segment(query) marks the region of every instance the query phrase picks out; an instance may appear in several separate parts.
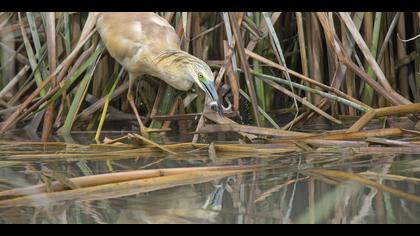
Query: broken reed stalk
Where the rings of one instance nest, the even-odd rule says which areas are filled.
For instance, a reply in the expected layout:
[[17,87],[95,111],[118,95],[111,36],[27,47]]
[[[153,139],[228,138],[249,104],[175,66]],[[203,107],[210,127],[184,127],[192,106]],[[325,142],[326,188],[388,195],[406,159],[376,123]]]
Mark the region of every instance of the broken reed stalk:
[[51,193],[42,193],[5,200],[0,201],[0,208],[24,206],[40,206],[53,204],[68,200],[87,201],[96,200],[100,200],[116,198],[164,189],[181,186],[208,182],[222,178],[246,172],[253,171],[251,170],[234,170],[232,171],[204,171],[165,176],[127,181],[94,186]]
[[132,133],[133,134],[129,134],[129,137],[138,139],[148,144],[158,148],[161,150],[173,155],[177,155],[177,153],[168,149],[163,146],[156,143],[149,139],[138,134]]
[[265,128],[249,126],[245,125],[233,124],[223,124],[221,125],[207,125],[203,127],[198,130],[198,133],[207,133],[230,132],[242,132],[254,134],[271,136],[288,137],[308,137],[313,135],[311,134],[299,132],[288,131],[277,129]]
[[396,136],[404,134],[404,131],[398,128],[388,128],[386,129],[379,129],[375,130],[363,131],[347,133],[341,133],[325,134],[315,135],[310,137],[300,138],[299,139],[315,139],[336,140],[358,140],[367,138],[371,137],[392,136]]
[[[222,117],[218,116],[215,112],[206,112],[208,113],[203,113],[205,118],[206,118],[218,124],[237,124],[237,123],[230,119],[226,117]],[[245,137],[249,140],[253,140],[253,139],[257,138],[257,136],[252,134],[249,134],[245,132],[238,132],[241,136]]]
[[[305,140],[335,140],[339,141],[352,140],[359,140],[368,138],[372,137],[391,136],[398,136],[407,133],[403,130],[398,128],[393,128],[381,129],[365,131],[356,131],[349,133],[344,130],[338,133],[320,134],[287,131],[275,129],[267,128],[255,127],[243,125],[235,124],[223,124],[221,125],[207,125],[201,128],[198,132],[201,133],[234,132],[243,133],[247,133],[280,138],[278,139],[270,140],[274,143],[283,142],[285,139],[290,141]],[[418,146],[413,144],[412,146]]]
[[[165,176],[193,173],[203,171],[226,171],[250,169],[256,168],[259,166],[214,166],[212,167],[195,167],[175,168],[159,169],[143,170],[120,172],[116,173],[102,174],[72,178],[67,180],[80,188],[121,182],[142,179]],[[8,197],[9,198],[36,194],[46,192],[47,188],[46,184],[40,184],[32,186],[19,188],[8,190],[0,191],[0,198]],[[58,181],[52,182],[50,187],[52,191],[56,192],[65,190],[66,186]]]
[[410,114],[415,113],[419,113],[420,111],[420,103],[416,103],[412,104],[404,105],[388,107],[383,108],[373,109],[369,111],[364,115],[354,124],[346,131],[349,132],[353,132],[358,131],[362,129],[368,124],[368,122],[374,118],[382,117],[387,116],[394,116]]

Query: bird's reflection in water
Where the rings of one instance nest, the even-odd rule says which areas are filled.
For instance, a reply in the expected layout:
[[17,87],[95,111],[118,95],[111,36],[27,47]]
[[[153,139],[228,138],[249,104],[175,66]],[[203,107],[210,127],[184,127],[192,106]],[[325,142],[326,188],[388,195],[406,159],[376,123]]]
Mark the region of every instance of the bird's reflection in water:
[[226,194],[224,183],[208,183],[199,187],[195,186],[184,186],[142,194],[134,198],[127,200],[125,205],[121,207],[120,215],[115,223],[124,224],[162,224],[175,223],[179,224],[196,223],[215,223],[222,207],[222,203],[223,199]]

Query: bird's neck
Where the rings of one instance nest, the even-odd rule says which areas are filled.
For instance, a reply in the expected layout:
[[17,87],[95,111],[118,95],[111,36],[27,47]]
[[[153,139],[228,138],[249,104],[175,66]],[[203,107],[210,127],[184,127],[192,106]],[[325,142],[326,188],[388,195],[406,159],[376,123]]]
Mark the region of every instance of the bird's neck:
[[179,66],[177,67],[184,66],[190,64],[191,61],[193,61],[197,60],[197,58],[186,52],[179,49],[172,49],[168,50],[165,50],[161,52],[160,52],[158,56],[154,58],[154,64],[158,66],[163,68],[173,66]]
[[156,76],[160,78],[170,85],[180,90],[187,90],[191,88],[193,81],[190,77],[188,61],[193,60],[192,58],[193,56],[183,51],[179,50],[168,50],[163,52],[156,58],[154,62],[156,66],[157,72]]

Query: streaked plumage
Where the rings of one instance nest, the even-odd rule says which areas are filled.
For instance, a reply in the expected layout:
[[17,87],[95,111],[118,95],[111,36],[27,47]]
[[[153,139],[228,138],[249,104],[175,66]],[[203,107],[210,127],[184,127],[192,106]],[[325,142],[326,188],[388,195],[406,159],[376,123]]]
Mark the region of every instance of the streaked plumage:
[[[146,74],[158,77],[177,89],[186,91],[191,88],[193,81],[188,80],[178,75],[179,73],[167,67],[173,56],[166,54],[167,50],[174,52],[182,52],[180,48],[180,40],[174,29],[166,20],[154,13],[147,12],[135,13],[137,12],[109,13],[100,13],[97,22],[97,29],[109,52],[124,68],[138,78],[139,75]],[[160,57],[160,64],[156,64],[156,57]],[[167,55],[170,57],[162,57]]]
[[224,110],[219,100],[214,84],[214,77],[212,71],[204,61],[185,52],[180,49],[180,40],[174,29],[166,20],[154,13],[150,12],[109,12],[109,13],[97,13],[96,27],[110,55],[114,58],[129,72],[130,82],[128,97],[131,105],[142,128],[143,126],[133,102],[132,87],[135,79],[144,74],[152,75],[161,79],[174,88],[185,91],[190,89],[195,82],[210,98],[212,102],[212,106],[215,106],[221,116]]

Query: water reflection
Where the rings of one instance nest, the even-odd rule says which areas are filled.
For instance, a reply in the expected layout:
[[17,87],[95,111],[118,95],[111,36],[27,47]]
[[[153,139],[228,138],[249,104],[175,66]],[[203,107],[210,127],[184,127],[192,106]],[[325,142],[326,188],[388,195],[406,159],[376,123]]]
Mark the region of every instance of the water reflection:
[[[0,207],[0,223],[7,223],[204,223],[234,223],[238,224],[255,223],[420,223],[420,204],[400,197],[388,191],[384,191],[362,183],[318,174],[309,170],[323,168],[357,174],[376,182],[411,195],[420,196],[419,179],[420,164],[418,155],[396,155],[386,154],[370,155],[327,152],[329,153],[299,153],[267,157],[247,155],[239,158],[218,160],[218,164],[231,165],[259,164],[275,168],[241,174],[199,184],[188,184],[181,186],[116,198],[90,201],[78,201],[78,198],[41,206]],[[45,167],[68,178],[79,176],[142,169],[216,165],[206,152],[201,152],[178,159],[159,156],[144,158],[137,156],[120,158],[102,159],[89,158],[83,159],[23,159],[9,158],[16,153],[28,151],[28,146],[8,148],[2,143],[0,157],[0,190],[8,189],[51,181],[52,177],[45,174]],[[31,146],[32,153],[53,153],[62,152],[62,147],[50,150]],[[409,179],[400,179],[402,175]]]

